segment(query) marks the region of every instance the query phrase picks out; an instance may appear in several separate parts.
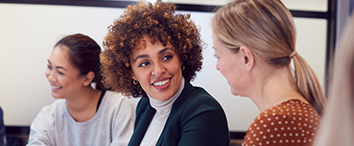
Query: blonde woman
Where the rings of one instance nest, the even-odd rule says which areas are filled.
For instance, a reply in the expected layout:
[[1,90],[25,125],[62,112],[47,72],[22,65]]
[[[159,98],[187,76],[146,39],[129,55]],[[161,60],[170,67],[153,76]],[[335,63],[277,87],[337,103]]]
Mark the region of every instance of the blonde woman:
[[[303,58],[295,51],[295,43],[296,33],[292,15],[284,5],[278,0],[235,0],[218,10],[212,20],[213,38],[213,46],[217,60],[216,67],[223,75],[227,79],[233,94],[248,97],[254,102],[261,112],[250,126],[244,138],[243,145],[270,145],[274,146],[279,145],[311,145],[314,141],[314,136],[321,120],[320,116],[325,106],[326,99],[316,76],[313,71]],[[294,62],[295,71],[293,73],[290,65],[291,60]]]
[[353,16],[350,22],[347,27],[343,36],[337,49],[335,58],[334,63],[333,75],[330,81],[329,96],[329,100],[328,107],[325,112],[321,129],[318,134],[318,137],[316,146],[332,146],[336,145],[341,146],[354,146],[354,123],[353,125],[354,117],[354,85],[353,87],[354,79],[354,40],[353,42],[354,34],[354,21]]

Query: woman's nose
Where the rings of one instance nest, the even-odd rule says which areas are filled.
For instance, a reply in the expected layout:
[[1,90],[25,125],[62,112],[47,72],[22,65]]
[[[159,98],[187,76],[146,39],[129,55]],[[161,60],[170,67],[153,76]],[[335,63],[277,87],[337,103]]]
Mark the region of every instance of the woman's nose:
[[217,70],[221,70],[219,68],[219,61],[217,59],[216,64],[216,66],[215,66]]
[[47,70],[46,73],[46,75],[49,81],[52,82],[56,82],[57,80],[55,74],[55,73],[56,72],[52,71]]
[[162,76],[165,72],[166,70],[163,64],[161,63],[155,63],[154,66],[152,73],[152,75],[157,76]]

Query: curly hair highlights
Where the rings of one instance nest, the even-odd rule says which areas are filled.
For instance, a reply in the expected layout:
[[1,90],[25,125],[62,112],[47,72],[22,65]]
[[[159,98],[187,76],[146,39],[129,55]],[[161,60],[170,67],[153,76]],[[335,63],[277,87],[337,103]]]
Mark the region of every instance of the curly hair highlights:
[[185,68],[182,72],[183,76],[188,82],[194,79],[196,72],[201,70],[202,64],[202,45],[203,43],[200,39],[200,35],[199,30],[195,24],[190,19],[190,14],[175,14],[176,5],[160,2],[156,2],[154,6],[150,3],[146,4],[140,3],[136,5],[129,5],[122,15],[108,28],[108,32],[103,43],[104,50],[100,55],[102,66],[103,83],[106,87],[123,94],[127,96],[139,97],[146,96],[145,92],[139,84],[135,85],[133,84],[132,71],[130,63],[133,52],[136,49],[142,49],[139,44],[144,36],[150,38],[152,44],[160,42],[165,46],[169,43],[172,45],[174,50],[183,64]]

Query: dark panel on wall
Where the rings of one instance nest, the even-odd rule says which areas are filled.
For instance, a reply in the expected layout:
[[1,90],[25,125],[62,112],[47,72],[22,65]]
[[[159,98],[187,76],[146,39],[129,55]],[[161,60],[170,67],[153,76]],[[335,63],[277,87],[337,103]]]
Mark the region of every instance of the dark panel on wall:
[[7,146],[22,146],[26,145],[27,141],[28,141],[29,129],[31,129],[27,126],[6,126],[6,140]]
[[[133,1],[116,1],[94,0],[0,0],[0,3],[8,3],[29,4],[36,4],[53,5],[57,5],[78,6],[86,6],[103,7],[107,7],[124,8],[131,4],[137,3]],[[177,10],[188,11],[210,12],[215,12],[220,6],[207,5],[187,4],[176,4],[177,8]],[[326,12],[304,11],[290,10],[293,16],[295,17],[316,18],[326,19],[328,15],[327,14]]]
[[0,3],[6,3],[25,4],[34,4],[53,5],[58,5],[77,6],[85,6],[104,7],[114,7],[123,8],[128,6],[128,5],[136,3],[137,2],[131,1],[113,1],[95,0],[0,0]]
[[328,86],[330,78],[331,70],[331,66],[334,60],[335,46],[336,42],[336,38],[337,16],[336,18],[337,12],[337,0],[328,0],[328,4],[327,23],[327,42],[326,57],[326,61],[325,80],[325,85],[324,90],[327,96],[329,86]]

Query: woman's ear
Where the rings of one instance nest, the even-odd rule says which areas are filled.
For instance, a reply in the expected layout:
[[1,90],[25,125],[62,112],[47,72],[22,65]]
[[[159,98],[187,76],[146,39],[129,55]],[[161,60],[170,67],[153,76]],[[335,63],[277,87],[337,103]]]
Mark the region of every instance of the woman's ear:
[[253,70],[251,69],[253,68],[255,64],[255,60],[254,56],[252,52],[249,48],[245,46],[241,46],[239,51],[242,53],[243,59],[243,63],[245,66],[247,71]]
[[84,81],[83,85],[86,86],[90,84],[93,80],[95,76],[95,74],[91,71],[85,75]]
[[133,80],[137,80],[136,75],[135,77],[134,73],[131,73],[131,77]]

